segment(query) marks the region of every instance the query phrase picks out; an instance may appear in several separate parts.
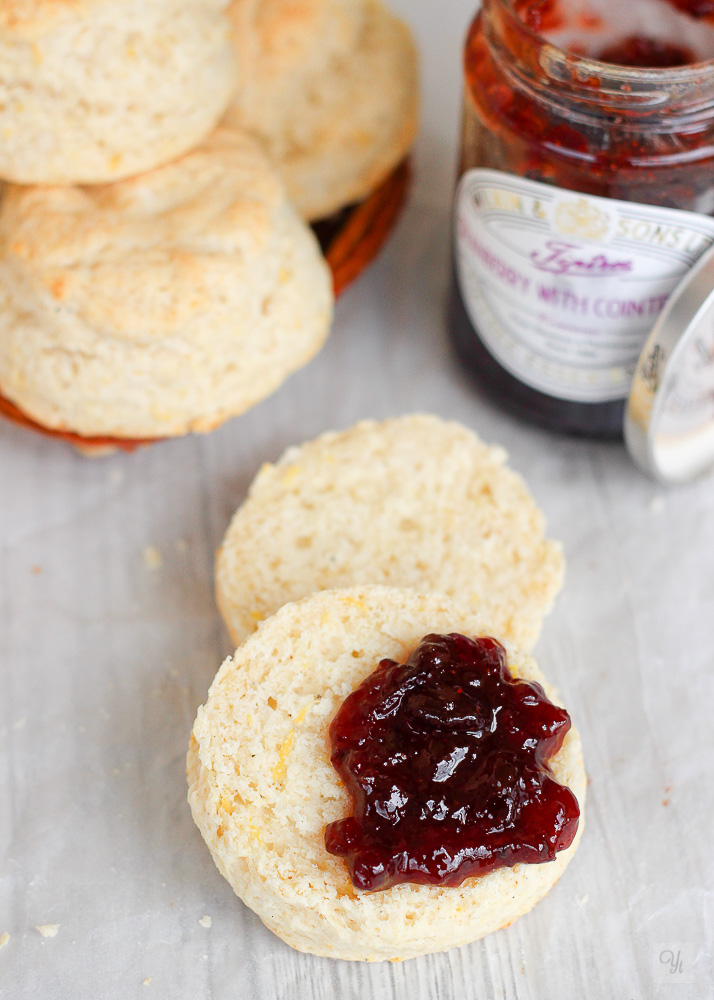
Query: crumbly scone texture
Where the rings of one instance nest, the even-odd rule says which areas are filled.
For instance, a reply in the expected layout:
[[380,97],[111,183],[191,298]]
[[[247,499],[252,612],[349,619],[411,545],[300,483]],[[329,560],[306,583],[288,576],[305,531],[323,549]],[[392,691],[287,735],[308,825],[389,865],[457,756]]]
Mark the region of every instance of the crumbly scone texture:
[[287,201],[283,185],[254,140],[232,131],[217,130],[197,149],[165,167],[116,184],[86,187],[8,187],[0,209],[0,392],[37,421],[49,427],[92,436],[151,438],[208,430],[263,399],[315,354],[327,336],[333,312],[332,279],[313,234]]
[[225,12],[230,0],[2,0],[0,16],[0,177],[20,183],[62,184],[107,182],[128,177],[172,160],[200,143],[222,117],[234,90],[237,71],[231,24]]
[[[427,633],[456,631],[473,636],[493,634],[490,624],[448,597],[378,586],[320,593],[282,608],[224,662],[195,721],[188,754],[189,803],[195,820],[219,869],[242,900],[282,939],[299,950],[334,958],[374,961],[399,960],[463,945],[506,925],[531,909],[558,880],[577,848],[583,820],[572,845],[547,864],[520,864],[466,880],[459,888],[405,884],[369,894],[353,888],[344,860],[328,854],[324,846],[324,826],[351,813],[350,797],[330,761],[329,725],[342,702],[386,656],[402,662]],[[583,809],[586,783],[579,736],[574,726],[550,764],[557,779],[571,788]],[[505,643],[512,675],[542,683],[550,700],[559,703],[552,689],[545,683],[533,659]]]
[[503,448],[488,446],[464,426],[429,415],[410,415],[381,422],[364,421],[342,432],[330,432],[299,447],[290,448],[275,465],[263,465],[231,523],[217,556],[216,589],[219,606],[234,642],[240,643],[260,621],[283,605],[318,590],[374,583],[448,593],[475,608],[503,635],[530,651],[562,582],[564,562],[560,545],[544,538],[544,518],[520,476],[505,466],[507,456]]
[[240,81],[224,122],[232,127],[246,128],[258,137],[286,180],[290,198],[306,219],[317,220],[369,195],[409,151],[417,131],[419,106],[417,53],[408,27],[385,9],[379,0],[233,0],[230,12],[235,28]]

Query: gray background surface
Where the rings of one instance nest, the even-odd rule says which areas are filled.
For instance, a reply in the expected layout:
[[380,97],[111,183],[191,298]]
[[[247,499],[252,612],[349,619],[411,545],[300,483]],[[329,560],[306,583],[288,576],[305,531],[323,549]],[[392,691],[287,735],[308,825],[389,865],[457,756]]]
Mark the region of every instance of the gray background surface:
[[[424,60],[424,125],[416,156],[417,180],[408,210],[378,264],[340,300],[333,335],[318,358],[260,406],[212,434],[162,444],[130,455],[89,462],[64,446],[4,424],[0,429],[0,928],[12,937],[0,954],[0,997],[40,1000],[152,997],[191,1000],[333,997],[432,1000],[446,997],[641,1000],[711,996],[713,922],[712,709],[714,694],[714,482],[664,492],[635,471],[622,447],[559,439],[517,423],[480,399],[450,354],[442,320],[448,275],[449,210],[460,102],[459,51],[470,3],[395,2],[419,34]],[[323,430],[418,409],[458,419],[507,449],[547,514],[550,535],[563,540],[568,563],[566,584],[535,653],[581,728],[590,783],[584,841],[572,866],[544,902],[506,931],[458,951],[396,965],[355,965],[299,955],[273,937],[235,897],[214,867],[185,803],[184,753],[195,712],[230,645],[211,596],[213,554],[258,465]],[[158,547],[163,565],[149,568],[145,547]],[[59,923],[57,937],[43,939],[34,927]],[[682,963],[669,972],[668,951]]]

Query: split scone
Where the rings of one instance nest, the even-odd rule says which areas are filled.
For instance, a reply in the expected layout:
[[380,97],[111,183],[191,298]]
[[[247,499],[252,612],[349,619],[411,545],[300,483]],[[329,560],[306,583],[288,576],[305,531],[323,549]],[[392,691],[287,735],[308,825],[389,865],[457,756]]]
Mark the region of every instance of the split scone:
[[225,120],[228,126],[246,129],[258,137],[285,179],[290,197],[305,218],[316,221],[368,196],[408,152],[414,140],[418,122],[418,79],[416,50],[408,28],[384,8],[380,0],[234,0],[229,12],[234,22],[240,80]]
[[236,57],[226,10],[230,0],[2,0],[0,10],[0,177],[22,183],[62,184],[106,182],[137,174],[169,161],[193,148],[214,128],[227,106],[236,81]]
[[40,424],[90,437],[151,439],[211,429],[266,397],[319,350],[329,331],[333,304],[332,279],[312,233],[287,200],[283,185],[253,140],[218,129],[197,149],[165,167],[113,185],[69,188],[9,186],[0,208],[0,393]]
[[[570,802],[573,820],[560,846],[545,863],[518,863],[465,878],[460,885],[422,884],[406,881],[373,892],[355,888],[344,858],[328,852],[325,834],[353,811],[349,793],[331,762],[330,726],[343,703],[386,657],[402,664],[426,635],[457,632],[472,638],[493,633],[478,615],[447,597],[379,586],[319,593],[281,609],[224,662],[195,721],[188,754],[189,803],[196,822],[219,869],[243,901],[256,912],[267,927],[296,949],[334,958],[374,961],[399,960],[463,945],[508,924],[531,909],[553,886],[575,853],[581,835],[586,781],[578,732],[571,726],[557,751],[546,759],[549,791]],[[542,683],[549,700],[559,705],[532,658],[505,644],[511,677]],[[537,787],[516,782],[506,796],[514,813],[498,820],[514,843],[521,834],[511,832],[524,814],[520,789]],[[490,763],[497,778],[494,796],[502,795],[511,765],[509,756]],[[531,827],[523,842],[547,836]],[[391,804],[396,809],[402,801],[396,787]],[[451,771],[464,758],[450,754]],[[478,748],[472,766],[480,768]],[[380,776],[370,770],[372,783]]]
[[275,465],[263,465],[227,531],[217,557],[216,582],[218,604],[234,642],[239,643],[266,617],[283,605],[318,590],[374,583],[448,593],[470,603],[501,634],[525,649],[532,649],[564,576],[560,544],[544,539],[544,519],[522,479],[505,465],[507,455],[502,448],[488,446],[466,427],[428,415],[412,415],[379,422],[367,421],[288,450]]

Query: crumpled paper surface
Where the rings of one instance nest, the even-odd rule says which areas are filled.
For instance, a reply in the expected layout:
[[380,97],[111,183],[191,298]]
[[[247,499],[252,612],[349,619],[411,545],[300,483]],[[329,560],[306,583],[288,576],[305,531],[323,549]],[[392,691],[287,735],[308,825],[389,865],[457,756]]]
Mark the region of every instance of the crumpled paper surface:
[[[714,682],[714,479],[665,492],[635,470],[621,446],[560,439],[516,422],[479,397],[449,350],[443,322],[449,271],[449,209],[459,112],[459,51],[471,4],[395,3],[417,28],[424,55],[425,123],[416,158],[417,182],[409,208],[378,264],[340,302],[333,334],[320,356],[263,404],[209,436],[164,443],[128,456],[89,461],[62,445],[3,424],[0,434],[0,933],[11,936],[0,952],[0,997],[40,1000],[142,997],[205,1000],[514,998],[526,1000],[709,998],[714,934],[712,765]],[[535,652],[581,730],[590,782],[583,843],[573,863],[546,899],[512,927],[461,950],[395,965],[340,963],[295,953],[264,929],[218,874],[185,805],[184,757],[192,720],[229,645],[211,593],[214,550],[261,462],[324,430],[420,409],[459,420],[507,448],[547,515],[550,535],[564,542],[568,566],[565,586]],[[34,929],[58,924],[54,937]]]

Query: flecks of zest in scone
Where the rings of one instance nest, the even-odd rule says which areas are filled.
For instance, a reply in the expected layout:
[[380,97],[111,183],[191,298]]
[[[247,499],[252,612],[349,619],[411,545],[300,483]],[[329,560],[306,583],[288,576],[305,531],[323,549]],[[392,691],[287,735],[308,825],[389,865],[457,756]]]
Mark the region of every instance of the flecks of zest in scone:
[[234,806],[232,801],[225,796],[221,795],[219,804],[221,809],[228,813],[229,815],[233,815]]
[[278,762],[273,770],[273,779],[276,784],[283,784],[285,780],[287,769],[287,759],[292,749],[295,735],[294,731],[291,731],[283,742],[280,748],[278,758]]
[[281,479],[281,483],[283,487],[288,488],[296,481],[300,473],[299,465],[290,465],[285,471]]
[[63,277],[58,277],[51,283],[50,290],[54,298],[60,300],[64,298],[66,293],[66,279]]
[[304,720],[307,713],[314,703],[316,699],[313,699],[305,705],[300,711],[297,716],[295,720],[295,725],[300,725]]
[[350,604],[355,606],[360,609],[363,613],[367,613],[368,609],[364,602],[360,599],[349,596],[342,597],[344,603]]

